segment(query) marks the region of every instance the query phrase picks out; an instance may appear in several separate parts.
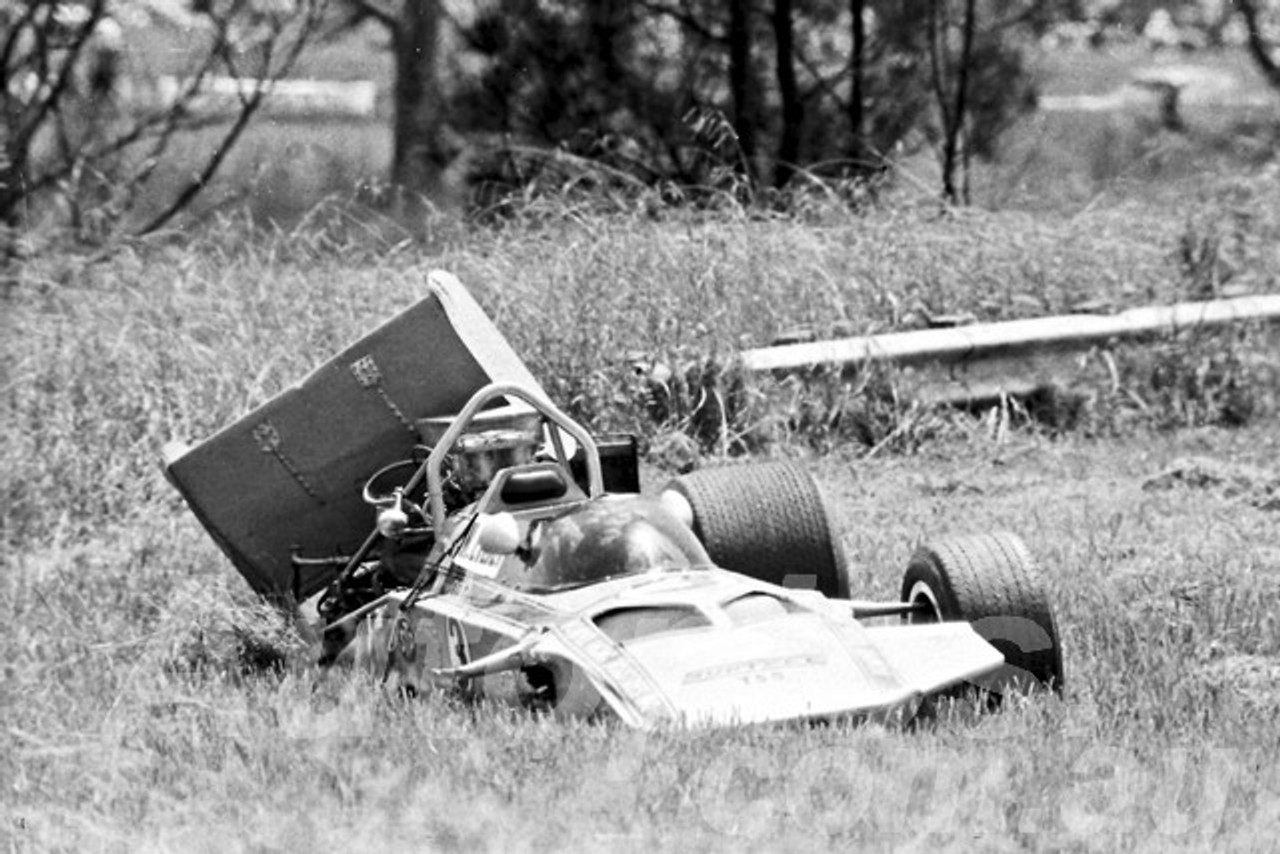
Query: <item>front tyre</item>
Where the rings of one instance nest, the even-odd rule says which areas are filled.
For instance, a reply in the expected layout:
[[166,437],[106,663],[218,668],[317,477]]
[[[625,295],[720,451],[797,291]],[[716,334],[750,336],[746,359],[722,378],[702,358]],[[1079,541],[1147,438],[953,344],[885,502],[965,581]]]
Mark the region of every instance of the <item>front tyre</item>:
[[1006,663],[1000,670],[980,680],[981,686],[999,694],[1037,684],[1061,693],[1064,683],[1062,652],[1055,620],[1034,561],[1022,540],[1015,535],[1003,532],[952,538],[919,548],[910,560],[903,579],[902,599],[921,609],[907,616],[909,622],[965,621],[1004,655]]

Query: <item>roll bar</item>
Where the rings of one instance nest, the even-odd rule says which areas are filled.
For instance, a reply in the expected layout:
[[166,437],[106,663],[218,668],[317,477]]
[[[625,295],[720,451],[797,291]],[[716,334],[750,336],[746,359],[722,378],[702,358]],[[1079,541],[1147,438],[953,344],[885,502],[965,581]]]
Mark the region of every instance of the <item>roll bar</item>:
[[[432,449],[423,467],[406,488],[406,492],[416,485],[425,469],[427,481],[427,491],[432,524],[437,536],[443,531],[447,516],[443,496],[443,479],[441,473],[444,462],[459,438],[482,407],[499,397],[516,398],[530,405],[542,418],[543,424],[550,424],[568,433],[582,449],[586,459],[589,496],[595,497],[604,493],[602,469],[597,445],[588,432],[574,421],[540,392],[528,387],[510,383],[492,383],[479,389],[453,419],[441,438]],[[569,472],[571,467],[558,431],[549,430],[559,463]]]

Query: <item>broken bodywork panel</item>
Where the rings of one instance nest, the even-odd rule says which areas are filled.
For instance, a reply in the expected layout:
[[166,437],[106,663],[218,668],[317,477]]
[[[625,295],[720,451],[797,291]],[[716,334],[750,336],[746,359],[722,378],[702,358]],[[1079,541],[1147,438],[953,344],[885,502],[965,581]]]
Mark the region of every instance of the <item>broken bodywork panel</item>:
[[419,420],[456,414],[478,389],[492,382],[515,382],[537,389],[537,382],[473,298],[452,275],[436,271],[429,276],[430,295],[331,359],[299,383],[194,447],[171,446],[165,449],[166,474],[254,590],[269,597],[303,599],[326,587],[342,566],[306,565],[296,571],[290,557],[298,546],[310,556],[348,555],[356,551],[369,532],[368,506],[361,499],[361,485],[377,469],[410,457],[419,440]]

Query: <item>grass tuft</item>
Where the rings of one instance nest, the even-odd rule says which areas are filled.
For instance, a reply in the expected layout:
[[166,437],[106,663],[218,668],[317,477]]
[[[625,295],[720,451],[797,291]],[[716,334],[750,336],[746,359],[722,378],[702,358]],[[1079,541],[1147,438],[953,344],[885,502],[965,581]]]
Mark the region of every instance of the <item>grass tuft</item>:
[[227,601],[227,590],[202,586],[168,601],[163,620],[149,644],[163,672],[197,683],[207,678],[241,682],[245,677],[283,676],[291,660],[297,662],[309,655],[310,650],[279,610],[265,602],[239,595]]

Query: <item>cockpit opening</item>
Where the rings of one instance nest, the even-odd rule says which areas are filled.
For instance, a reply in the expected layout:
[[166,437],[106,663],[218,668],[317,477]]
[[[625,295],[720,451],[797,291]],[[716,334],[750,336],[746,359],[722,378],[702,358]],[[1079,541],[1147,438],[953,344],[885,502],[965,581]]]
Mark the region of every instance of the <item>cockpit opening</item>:
[[561,515],[536,525],[531,539],[530,558],[523,578],[511,580],[527,590],[554,590],[615,577],[658,571],[709,567],[713,563],[694,533],[655,499],[633,496],[617,496],[582,504]]
[[707,627],[712,623],[697,608],[680,606],[642,606],[618,608],[601,613],[594,618],[597,627],[613,640],[620,643],[656,634]]

